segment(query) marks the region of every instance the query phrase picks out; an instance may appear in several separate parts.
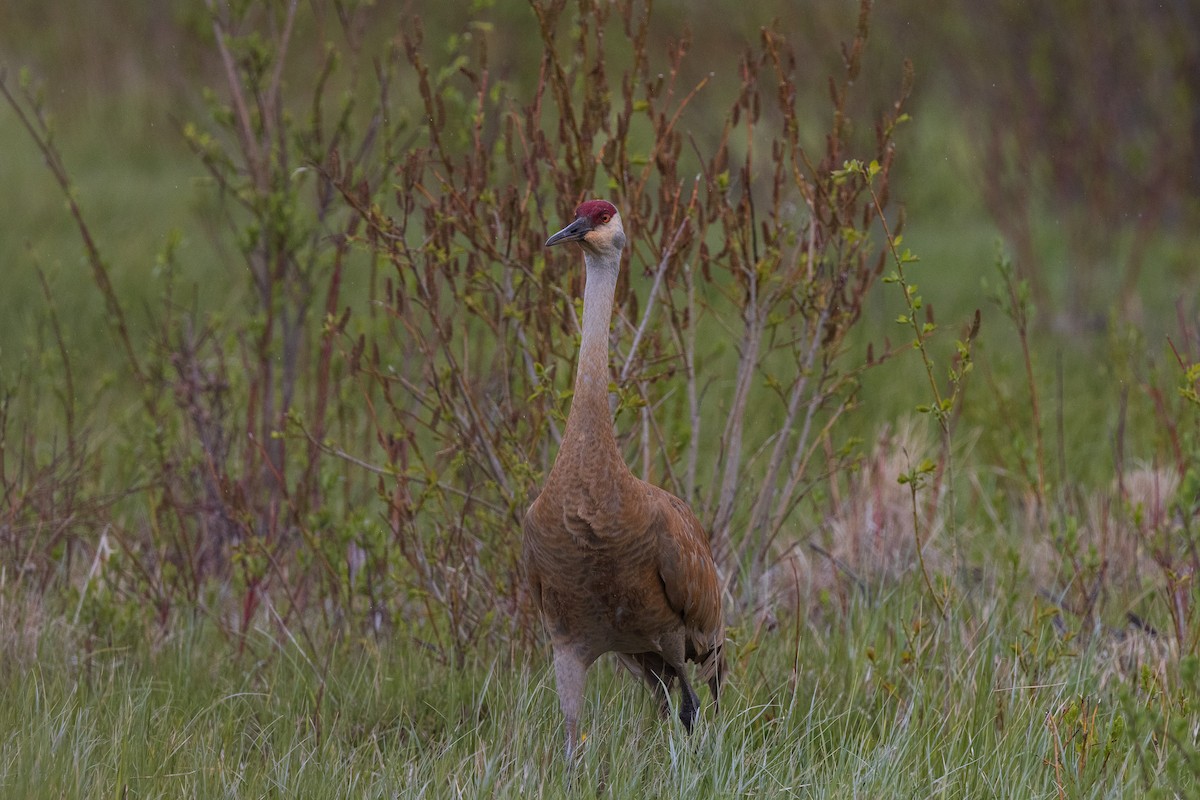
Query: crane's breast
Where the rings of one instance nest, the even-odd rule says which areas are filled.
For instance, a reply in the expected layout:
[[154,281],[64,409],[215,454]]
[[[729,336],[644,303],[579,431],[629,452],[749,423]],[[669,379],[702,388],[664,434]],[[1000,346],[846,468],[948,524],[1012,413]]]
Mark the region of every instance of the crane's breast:
[[630,525],[621,515],[595,506],[537,502],[526,517],[524,556],[528,576],[536,576],[536,598],[553,637],[587,642],[589,648],[603,650],[648,646],[665,629],[679,627],[679,617],[667,604],[658,570],[657,544],[644,525]]

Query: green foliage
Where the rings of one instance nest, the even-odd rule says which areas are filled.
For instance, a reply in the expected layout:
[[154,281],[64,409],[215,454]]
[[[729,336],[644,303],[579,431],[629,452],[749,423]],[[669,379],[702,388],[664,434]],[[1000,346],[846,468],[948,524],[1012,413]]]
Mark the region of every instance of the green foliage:
[[[877,9],[780,7],[777,25],[674,27],[673,8],[625,3],[445,4],[402,19],[371,2],[308,6],[250,1],[144,17],[127,9],[128,29],[179,54],[145,93],[187,87],[153,135],[138,127],[143,100],[117,90],[105,115],[70,100],[121,69],[23,70],[3,84],[13,113],[0,116],[14,155],[0,165],[11,191],[0,208],[29,243],[0,240],[6,276],[0,356],[0,675],[5,676],[0,792],[11,796],[273,794],[563,794],[557,722],[535,621],[517,567],[520,516],[551,463],[571,399],[583,285],[577,259],[540,248],[578,200],[600,194],[620,205],[631,237],[613,334],[617,428],[633,469],[687,499],[710,526],[732,585],[727,606],[735,661],[726,708],[694,741],[657,722],[631,681],[599,670],[580,788],[619,795],[736,794],[1105,796],[1195,794],[1198,478],[1200,343],[1186,298],[1194,281],[1179,168],[1163,174],[1187,136],[1147,149],[1143,115],[1112,124],[1117,148],[1072,150],[1028,127],[1120,106],[1124,83],[1102,102],[1052,103],[1076,73],[1052,65],[1111,51],[1110,31],[1090,51],[1031,52],[1033,92],[1022,94],[1019,61],[972,60],[970,71],[926,69],[929,57],[959,59],[976,33],[947,30],[986,11],[964,7],[913,33],[900,3]],[[1123,264],[1120,302],[1081,314],[1063,265],[1095,278]],[[941,76],[1043,108],[1044,116],[946,101]],[[1036,17],[1083,14],[1066,7],[1006,17],[988,51],[1013,45]],[[930,450],[880,435],[912,412],[940,437]],[[985,210],[1007,239],[981,294],[976,257],[995,236]],[[913,48],[921,103],[907,113],[914,74],[888,47]],[[795,613],[757,629],[759,602]],[[1120,174],[1163,178],[1123,196]],[[1135,85],[1158,54],[1145,54],[1120,79]],[[1001,312],[981,334],[980,296]],[[1050,324],[1068,291],[1067,336]],[[70,2],[38,12],[71,20]],[[790,589],[772,581],[798,563]]]
[[1113,797],[1188,794],[1196,788],[1195,709],[1180,691],[1167,688],[1148,672],[1111,686],[1096,679],[1111,666],[1103,650],[1063,651],[1048,614],[1034,610],[1024,629],[1019,606],[1002,615],[963,604],[955,609],[958,626],[930,620],[918,596],[904,592],[853,607],[801,635],[820,639],[822,656],[793,671],[791,635],[771,637],[738,651],[736,673],[716,717],[707,706],[696,734],[687,738],[677,721],[660,722],[641,688],[605,663],[591,674],[583,758],[569,778],[562,762],[550,672],[544,659],[473,657],[450,669],[429,648],[347,641],[331,645],[324,669],[296,646],[261,632],[249,637],[245,655],[231,660],[211,624],[184,624],[165,642],[78,654],[71,642],[45,634],[36,666],[9,675],[0,692],[0,725],[13,734],[0,741],[0,786],[8,794],[30,798],[85,795],[178,796],[301,794],[307,797],[383,797],[418,792],[438,796],[589,796],[598,791],[624,796],[777,794],[793,786],[818,796],[922,794],[932,786],[951,797],[984,796],[998,787],[1021,796]]
[[[957,97],[972,99],[964,105],[973,129],[983,197],[994,220],[1015,252],[1016,270],[1048,324],[1079,331],[1112,314],[1122,321],[1141,322],[1136,297],[1156,229],[1165,226],[1194,229],[1197,149],[1194,137],[1200,81],[1193,41],[1200,30],[1200,16],[1146,0],[1120,4],[1068,4],[1042,8],[1004,1],[964,7],[960,36],[949,47],[945,73]],[[1056,275],[1048,263],[1054,257],[1039,243],[1048,239],[1060,243],[1067,268]],[[1075,33],[1070,42],[1061,41],[1054,32],[1069,29]]]

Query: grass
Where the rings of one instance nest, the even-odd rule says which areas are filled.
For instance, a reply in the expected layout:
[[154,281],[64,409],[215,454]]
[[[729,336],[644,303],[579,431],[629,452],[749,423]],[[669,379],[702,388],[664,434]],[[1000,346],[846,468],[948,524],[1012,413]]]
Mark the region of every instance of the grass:
[[[95,232],[117,292],[125,302],[139,342],[147,336],[148,308],[157,305],[165,284],[158,258],[173,230],[181,232],[175,267],[187,294],[180,302],[195,300],[204,307],[226,307],[240,303],[241,262],[235,253],[222,253],[207,235],[203,222],[212,212],[213,201],[205,186],[201,167],[185,150],[164,109],[130,97],[114,97],[58,121],[56,140],[63,152],[81,204]],[[0,114],[0,135],[12,145],[0,168],[0,183],[16,189],[0,196],[0,219],[5,220],[0,241],[0,262],[15,266],[0,299],[0,375],[11,376],[55,348],[47,325],[48,304],[34,270],[45,273],[75,370],[81,385],[101,378],[114,365],[111,351],[115,344],[100,296],[94,287],[80,238],[39,152],[8,108]],[[96,131],[108,131],[107,137],[97,138]]]
[[[1117,468],[1167,452],[1148,388],[1175,387],[1179,373],[1161,339],[1176,332],[1174,297],[1195,287],[1185,237],[1169,230],[1152,247],[1139,289],[1146,306],[1143,339],[1115,326],[1107,337],[1037,331],[1033,356],[1051,489],[1045,518],[1018,505],[1029,486],[1034,432],[1016,332],[982,287],[993,279],[995,229],[978,200],[966,131],[944,97],[919,106],[903,135],[901,186],[909,217],[904,240],[922,259],[909,273],[939,313],[934,355],[943,374],[961,327],[978,307],[985,317],[954,443],[957,521],[965,560],[933,569],[951,574],[947,613],[940,616],[919,573],[868,576],[869,596],[837,572],[838,588],[810,592],[802,618],[781,614],[777,632],[749,630],[750,614],[730,614],[733,664],[719,716],[708,713],[693,738],[657,719],[645,690],[605,659],[590,674],[583,757],[572,773],[563,765],[561,721],[546,651],[520,648],[488,634],[451,667],[411,629],[316,645],[256,616],[244,650],[211,619],[152,621],[136,607],[146,597],[107,595],[83,575],[101,525],[82,518],[70,532],[85,553],[50,576],[58,590],[25,602],[25,567],[0,565],[0,796],[11,797],[1071,797],[1193,796],[1197,793],[1195,660],[1124,618],[1131,611],[1167,632],[1170,600],[1194,609],[1197,583],[1184,576],[1179,598],[1162,592],[1163,573],[1144,562],[1149,534],[1123,515],[1112,524],[1135,557],[1138,584],[1104,583],[1094,625],[1042,600],[1110,568],[1095,553],[1102,504],[1111,501]],[[34,266],[46,271],[76,377],[85,424],[103,455],[83,460],[83,470],[105,470],[100,503],[154,477],[134,391],[123,383],[100,296],[90,281],[76,232],[36,151],[11,115],[0,111],[0,135],[13,146],[0,164],[0,183],[19,188],[0,197],[0,263],[17,264],[0,293],[0,394],[12,391],[22,441],[60,451],[61,366]],[[198,318],[223,317],[242,332],[253,311],[241,254],[219,222],[222,200],[151,101],[121,95],[65,115],[58,139],[138,340],[146,346],[161,285],[156,257],[172,229],[187,231],[177,252],[178,286],[194,291]],[[835,433],[835,443],[860,435],[866,453],[882,428],[900,427],[929,393],[917,358],[902,357],[864,375],[858,410]],[[893,287],[879,286],[868,300],[855,356],[870,342],[908,337],[894,321],[905,305]],[[376,527],[385,502],[312,524],[334,559],[343,558],[353,526]],[[800,542],[829,534],[833,501],[818,487],[785,533]],[[1049,219],[1037,241],[1056,286],[1064,282],[1065,250]],[[843,508],[878,514],[878,486],[849,481]],[[160,512],[135,498],[114,517],[134,531]],[[361,320],[367,306],[362,278],[343,298]],[[719,379],[733,343],[715,339],[711,373]],[[1149,533],[1190,534],[1193,522],[1180,517]],[[46,533],[0,526],[0,543]],[[233,580],[219,590],[233,607],[246,587]],[[308,619],[317,639],[347,628]],[[1080,523],[1076,550],[1064,543],[1071,522]],[[153,568],[169,556],[139,552]],[[6,457],[19,457],[15,433]],[[905,488],[899,517],[909,517]]]
[[688,738],[677,721],[660,724],[642,687],[605,660],[592,669],[582,759],[572,774],[564,769],[556,694],[545,654],[491,659],[479,656],[452,670],[407,637],[338,644],[323,680],[311,655],[278,634],[260,631],[240,658],[204,624],[183,625],[166,642],[80,651],[78,642],[43,631],[34,656],[9,647],[0,663],[6,676],[0,696],[0,790],[12,797],[573,797],[1133,797],[1165,784],[1170,745],[1130,732],[1123,703],[1154,704],[1153,695],[1130,694],[1105,677],[1121,667],[1108,647],[1077,650],[1055,633],[1052,616],[1022,601],[994,609],[965,598],[940,622],[918,592],[899,591],[825,615],[825,622],[769,634],[751,643],[751,631],[736,631],[740,643],[719,716],[707,712],[695,735]]

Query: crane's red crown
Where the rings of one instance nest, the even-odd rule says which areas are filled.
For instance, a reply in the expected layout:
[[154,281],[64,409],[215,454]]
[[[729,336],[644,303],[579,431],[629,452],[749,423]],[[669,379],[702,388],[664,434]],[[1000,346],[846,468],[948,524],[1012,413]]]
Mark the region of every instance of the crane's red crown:
[[604,200],[591,200],[580,204],[576,210],[576,219],[587,219],[593,227],[609,222],[618,212],[613,204]]
[[566,242],[578,242],[587,250],[597,253],[597,249],[612,246],[618,251],[624,246],[625,238],[618,221],[614,226],[608,224],[619,219],[618,211],[612,203],[602,200],[592,200],[583,203],[577,207],[575,219],[567,226],[550,237],[545,246],[549,247]]

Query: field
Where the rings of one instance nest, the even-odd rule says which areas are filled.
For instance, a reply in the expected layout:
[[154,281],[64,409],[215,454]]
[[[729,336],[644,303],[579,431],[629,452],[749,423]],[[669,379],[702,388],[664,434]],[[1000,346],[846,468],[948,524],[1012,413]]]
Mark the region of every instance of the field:
[[619,796],[911,797],[1084,797],[1140,796],[1170,776],[1186,792],[1189,754],[1169,753],[1147,733],[1151,718],[1174,716],[1173,701],[1126,672],[1131,663],[1161,658],[1152,641],[1110,641],[1088,647],[1062,641],[1048,612],[1019,605],[953,608],[954,625],[936,621],[919,595],[900,591],[849,608],[834,624],[801,625],[798,650],[792,633],[771,638],[751,654],[744,645],[718,717],[706,719],[693,737],[658,723],[648,696],[626,676],[602,662],[591,676],[583,758],[570,777],[562,764],[556,694],[544,658],[478,654],[452,669],[420,648],[373,641],[344,643],[319,664],[303,648],[271,640],[264,658],[232,658],[223,642],[186,628],[151,652],[138,647],[69,655],[62,644],[43,641],[38,654],[5,677],[3,781],[12,797],[77,797],[127,792],[129,797],[550,797],[597,794]]
[[[1200,787],[1200,396],[1200,182],[1200,21],[1147,1],[1124,10],[1018,9],[983,4],[925,19],[916,2],[807,9],[769,2],[725,26],[681,24],[720,5],[537,2],[423,10],[257,1],[226,7],[171,2],[136,14],[114,4],[91,34],[74,23],[91,5],[18,3],[1,12],[0,264],[0,794],[6,797],[1192,797]],[[707,526],[725,580],[730,669],[718,714],[707,700],[695,735],[658,718],[647,692],[607,659],[590,671],[580,763],[567,767],[548,645],[519,573],[520,519],[551,465],[571,398],[583,277],[577,252],[541,248],[581,198],[611,197],[630,231],[612,335],[612,390],[619,441],[634,472],[686,498]]]

